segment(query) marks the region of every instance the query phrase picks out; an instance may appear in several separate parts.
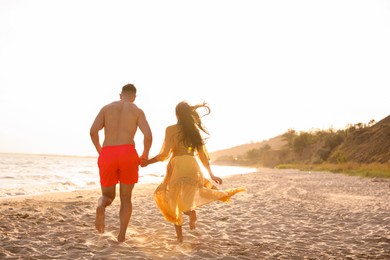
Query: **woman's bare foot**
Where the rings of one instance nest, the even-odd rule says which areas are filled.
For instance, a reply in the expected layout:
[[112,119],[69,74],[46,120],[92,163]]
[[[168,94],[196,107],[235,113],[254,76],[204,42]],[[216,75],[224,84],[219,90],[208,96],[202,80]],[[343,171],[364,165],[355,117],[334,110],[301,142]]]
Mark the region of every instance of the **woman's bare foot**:
[[178,243],[183,243],[183,236],[179,237],[178,235],[177,240]]
[[193,211],[190,211],[189,216],[190,220],[189,222],[190,230],[194,230],[196,228],[196,224],[197,218],[195,210],[191,210]]
[[96,214],[95,225],[96,228],[99,233],[104,233],[105,229],[105,208],[102,206],[98,206],[96,210]]
[[118,242],[124,242],[125,240],[125,234],[119,234],[117,238]]

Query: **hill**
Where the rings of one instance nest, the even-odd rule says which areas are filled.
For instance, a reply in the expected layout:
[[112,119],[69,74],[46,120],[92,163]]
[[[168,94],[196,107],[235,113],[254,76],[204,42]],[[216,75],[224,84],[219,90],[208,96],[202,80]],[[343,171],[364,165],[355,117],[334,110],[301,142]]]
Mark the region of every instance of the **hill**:
[[343,153],[347,160],[362,163],[385,163],[390,162],[390,116],[386,117],[374,125],[370,127],[363,128],[357,129],[347,136],[344,141],[339,147],[339,151]]
[[270,146],[272,150],[279,150],[286,146],[287,145],[287,141],[281,136],[283,135],[279,135],[268,140],[263,140],[265,141],[260,142],[245,144],[226,149],[210,153],[210,157],[212,162],[217,163],[222,163],[222,161],[227,160],[236,159],[241,156],[245,155],[248,151],[255,149],[260,149],[263,147]]
[[304,164],[337,163],[353,162],[360,163],[374,163],[385,164],[390,163],[390,116],[388,116],[376,123],[372,120],[367,124],[359,123],[351,125],[341,130],[334,130],[334,129],[297,132],[291,129],[283,134],[262,142],[246,144],[215,152],[210,154],[211,160],[214,164],[246,165],[257,166],[261,165],[271,167],[281,164],[286,164],[297,163]]

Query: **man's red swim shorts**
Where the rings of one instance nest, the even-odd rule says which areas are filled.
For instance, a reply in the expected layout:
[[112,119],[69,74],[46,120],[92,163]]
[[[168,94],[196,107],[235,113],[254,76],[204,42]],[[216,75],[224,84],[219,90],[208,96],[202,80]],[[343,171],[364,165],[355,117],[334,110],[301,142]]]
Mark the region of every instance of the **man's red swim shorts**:
[[133,184],[138,182],[138,173],[140,161],[139,157],[134,145],[131,144],[112,146],[103,146],[98,159],[98,165],[99,169],[100,179],[101,186],[107,187],[115,185],[119,182],[125,184]]

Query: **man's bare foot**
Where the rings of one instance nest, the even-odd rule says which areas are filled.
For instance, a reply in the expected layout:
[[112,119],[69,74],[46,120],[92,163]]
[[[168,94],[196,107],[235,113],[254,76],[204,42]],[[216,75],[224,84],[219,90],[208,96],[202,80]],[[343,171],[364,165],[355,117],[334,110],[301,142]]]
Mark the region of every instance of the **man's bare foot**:
[[96,228],[99,233],[104,233],[105,229],[105,208],[101,206],[98,206],[96,210],[96,214],[95,225]]
[[196,222],[197,218],[195,210],[191,210],[193,211],[190,211],[189,216],[190,220],[189,222],[190,230],[194,230],[196,227]]

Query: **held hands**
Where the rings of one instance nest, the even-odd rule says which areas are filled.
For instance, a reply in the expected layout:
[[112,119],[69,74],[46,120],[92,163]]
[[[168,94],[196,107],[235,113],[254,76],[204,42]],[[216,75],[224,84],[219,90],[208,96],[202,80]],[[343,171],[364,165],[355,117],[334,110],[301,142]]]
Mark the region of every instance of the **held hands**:
[[141,159],[140,167],[141,165],[141,167],[145,167],[149,165],[147,164],[149,164],[147,159]]
[[149,163],[149,162],[148,158],[142,157],[140,157],[140,166],[142,167],[146,167]]

